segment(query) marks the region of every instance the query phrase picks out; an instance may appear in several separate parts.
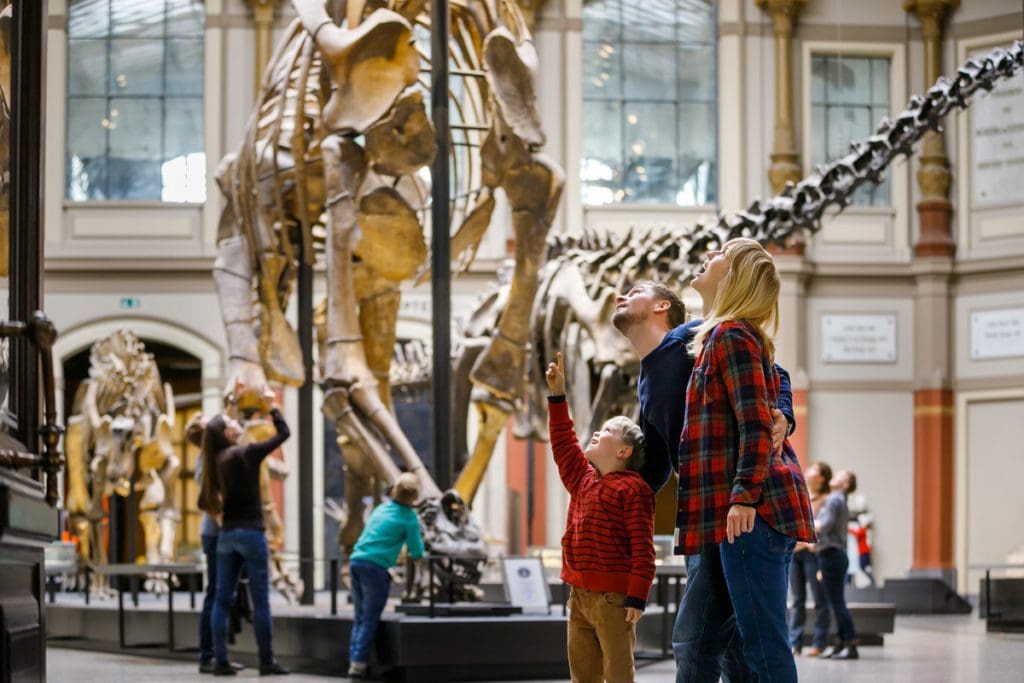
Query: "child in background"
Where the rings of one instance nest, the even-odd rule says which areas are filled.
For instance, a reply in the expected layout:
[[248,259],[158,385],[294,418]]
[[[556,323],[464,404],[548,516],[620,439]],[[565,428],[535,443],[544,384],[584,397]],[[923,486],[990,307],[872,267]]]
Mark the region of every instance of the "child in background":
[[655,571],[653,492],[637,472],[643,462],[643,434],[639,427],[626,417],[613,417],[594,433],[584,452],[577,440],[566,403],[563,361],[560,352],[549,366],[546,375],[549,391],[549,429],[552,449],[562,482],[571,496],[565,532],[562,539],[563,563],[561,579],[570,585],[568,633],[568,656],[573,683],[632,683],[635,674],[633,655],[636,639],[636,624],[642,615]]
[[388,598],[391,580],[388,569],[396,563],[401,547],[405,545],[411,558],[418,559],[425,553],[418,517],[413,507],[419,495],[419,481],[413,473],[402,473],[391,491],[392,500],[375,508],[356,543],[350,558],[351,587],[354,609],[354,621],[350,640],[348,677],[353,678],[366,678],[370,652],[381,616]]
[[[869,531],[872,523],[871,514],[866,511],[862,511],[856,515],[856,519],[849,522],[849,534],[854,537],[857,544],[858,562],[861,573],[866,576],[871,587],[876,586],[873,572]],[[855,584],[861,586],[860,581]]]

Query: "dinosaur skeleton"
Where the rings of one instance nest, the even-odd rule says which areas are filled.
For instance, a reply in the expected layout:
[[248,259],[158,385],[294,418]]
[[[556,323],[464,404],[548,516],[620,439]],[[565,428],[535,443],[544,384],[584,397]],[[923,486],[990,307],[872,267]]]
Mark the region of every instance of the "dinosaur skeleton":
[[[175,421],[174,399],[169,384],[161,385],[159,372],[151,354],[145,352],[144,345],[130,331],[120,330],[94,344],[90,351],[89,379],[80,386],[74,401],[65,439],[67,458],[67,507],[70,527],[78,537],[79,559],[82,566],[104,564],[108,561],[104,533],[107,523],[103,500],[110,495],[128,497],[133,491],[142,493],[139,503],[139,520],[144,532],[146,561],[150,564],[171,563],[174,559],[176,529],[181,517],[174,496],[180,460],[174,452],[173,429]],[[167,589],[168,575],[153,574],[145,583],[147,590],[162,591]],[[99,580],[92,587],[99,593],[106,593],[106,586]]]
[[[255,405],[268,378],[295,385],[303,383],[302,352],[284,314],[300,259],[310,262],[323,255],[328,295],[319,336],[323,410],[343,440],[349,519],[361,519],[361,499],[382,484],[392,484],[401,471],[394,458],[419,477],[424,500],[437,501],[442,494],[397,423],[391,409],[388,371],[393,351],[401,281],[426,273],[427,246],[423,237],[430,193],[425,171],[436,153],[433,130],[423,105],[429,77],[423,39],[429,34],[429,13],[423,0],[349,0],[326,9],[322,0],[292,0],[299,18],[289,27],[271,59],[241,145],[223,160],[217,178],[226,200],[220,227],[215,275],[231,356],[229,390],[238,410]],[[523,16],[513,0],[456,0],[451,3],[450,73],[451,151],[454,171],[452,261],[465,269],[473,258],[499,201],[508,203],[517,246],[513,293],[494,336],[472,370],[473,383],[484,392],[507,402],[515,395],[524,363],[531,301],[563,183],[562,169],[538,151],[545,144],[535,97],[537,54]],[[464,530],[463,541],[480,550],[482,542],[457,503],[440,508]]]

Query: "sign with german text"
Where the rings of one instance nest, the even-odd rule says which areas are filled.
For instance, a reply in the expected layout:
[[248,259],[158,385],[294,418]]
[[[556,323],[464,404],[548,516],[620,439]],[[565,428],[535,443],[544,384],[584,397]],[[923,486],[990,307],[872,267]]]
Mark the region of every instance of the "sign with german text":
[[897,359],[896,338],[896,313],[885,314],[822,314],[822,362],[827,363],[895,363]]
[[978,360],[1002,358],[1024,357],[1024,308],[1017,308],[971,312],[971,332],[970,343],[972,360]]

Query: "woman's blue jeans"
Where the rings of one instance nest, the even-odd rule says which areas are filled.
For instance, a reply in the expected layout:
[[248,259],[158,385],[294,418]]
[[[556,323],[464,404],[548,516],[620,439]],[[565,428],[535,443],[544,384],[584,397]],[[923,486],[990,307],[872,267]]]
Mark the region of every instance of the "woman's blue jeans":
[[757,515],[753,530],[736,538],[732,544],[724,540],[719,546],[725,578],[743,643],[744,659],[759,683],[797,683],[797,671],[789,643],[786,616],[787,585],[795,540],[775,530]]
[[829,607],[837,619],[837,630],[840,641],[845,642],[853,641],[855,637],[855,630],[853,620],[845,602],[845,593],[846,577],[849,566],[849,559],[845,551],[837,548],[827,548],[817,552],[819,565],[822,573],[822,582],[825,594]]
[[202,535],[201,540],[207,570],[205,594],[200,618],[199,657],[200,664],[214,660],[212,626],[212,616],[217,588],[217,552],[218,536],[210,535]]
[[686,556],[687,578],[685,590],[678,608],[672,635],[672,646],[676,664],[676,683],[717,683],[720,679],[726,683],[747,683],[754,680],[743,658],[742,641],[736,626],[736,619],[723,572],[721,556],[718,546],[713,545],[700,554]]
[[815,608],[815,619],[812,637],[812,646],[823,650],[828,643],[828,633],[831,620],[828,606],[822,585],[817,578],[818,562],[814,552],[809,550],[802,550],[794,553],[790,573],[790,591],[793,598],[793,605],[789,623],[789,631],[790,643],[793,648],[799,649],[803,647],[806,616],[807,587],[810,586]]
[[272,630],[269,606],[269,551],[264,531],[251,529],[221,530],[217,545],[217,589],[212,618],[214,649],[215,658],[218,664],[228,664],[227,643],[230,613],[241,568],[244,566],[248,575],[252,604],[254,628],[261,666],[274,663],[272,648]]
[[371,562],[355,560],[350,563],[350,574],[354,613],[354,617],[349,650],[349,663],[368,663],[371,648],[375,638],[381,615],[386,605],[390,588],[390,575],[386,569]]

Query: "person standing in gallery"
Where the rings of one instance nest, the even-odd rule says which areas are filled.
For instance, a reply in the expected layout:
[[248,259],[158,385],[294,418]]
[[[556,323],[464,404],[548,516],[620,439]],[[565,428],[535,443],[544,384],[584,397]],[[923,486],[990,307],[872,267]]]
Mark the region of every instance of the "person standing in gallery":
[[787,683],[798,679],[788,637],[786,606],[789,568],[796,541],[816,542],[808,489],[798,461],[788,440],[778,452],[773,446],[771,406],[777,404],[781,380],[775,368],[773,334],[777,327],[780,280],[771,255],[755,240],[736,238],[706,255],[703,269],[691,283],[703,299],[704,321],[696,330],[689,350],[696,359],[687,389],[685,416],[681,438],[676,553],[690,555],[718,545],[725,581],[743,643],[744,660],[759,680]]
[[839,470],[830,482],[832,491],[817,516],[815,526],[819,539],[817,554],[822,583],[828,604],[837,621],[838,647],[821,655],[836,660],[859,659],[854,623],[845,600],[845,590],[849,561],[847,550],[847,539],[849,515],[846,498],[857,489],[856,475],[851,470]]
[[[693,367],[693,359],[686,350],[702,320],[685,321],[685,309],[678,295],[663,283],[642,279],[618,297],[612,323],[628,340],[642,363],[638,383],[639,423],[647,445],[645,463],[639,472],[655,493],[662,489],[679,465],[679,449],[685,409],[686,389]],[[742,639],[738,633],[717,547],[711,546],[703,551],[686,556],[687,582],[677,613],[672,638],[673,651],[677,667],[676,682],[704,681],[734,683],[753,680],[742,656]],[[789,377],[783,368],[776,366],[781,382],[777,409],[772,409],[774,447],[781,447],[784,437],[795,428]]]
[[[217,588],[212,620],[215,663],[213,673],[218,676],[236,675],[226,656],[230,609],[233,603],[239,574],[243,566],[248,574],[253,605],[253,620],[260,661],[260,675],[289,674],[288,670],[275,661],[272,648],[272,629],[269,605],[269,550],[265,534],[259,480],[261,462],[290,436],[289,428],[279,410],[275,406],[269,411],[277,434],[264,441],[245,445],[237,443],[243,432],[237,421],[222,414],[209,419],[204,432],[202,454],[206,466],[200,498],[200,508],[208,514],[221,517],[221,530],[217,545]],[[268,389],[264,397],[272,406],[275,398],[273,392]]]
[[[807,587],[810,586],[815,608],[815,621],[812,634],[811,647],[802,653],[808,657],[820,656],[828,645],[828,633],[830,626],[830,613],[822,585],[818,578],[818,561],[815,553],[816,546],[801,542],[796,544],[790,574],[790,591],[794,602],[789,623],[790,641],[794,656],[801,654],[805,637]],[[816,517],[830,492],[831,467],[823,462],[817,462],[810,465],[804,473],[810,492],[812,512]]]
[[[200,524],[201,544],[205,559],[206,569],[206,586],[199,624],[199,673],[213,673],[215,667],[214,660],[212,625],[212,613],[216,595],[217,577],[217,543],[220,532],[220,524],[215,516],[203,512]],[[190,418],[185,427],[185,436],[188,443],[197,448],[202,448],[203,437],[207,421],[201,413],[197,413]],[[201,453],[195,463],[195,480],[201,491],[203,479],[203,459]],[[243,670],[243,665],[231,661],[231,666],[237,670]]]

